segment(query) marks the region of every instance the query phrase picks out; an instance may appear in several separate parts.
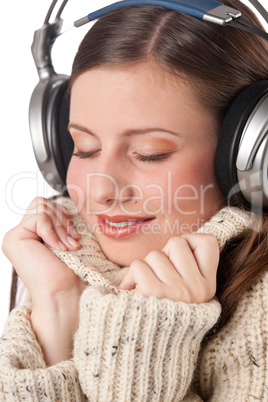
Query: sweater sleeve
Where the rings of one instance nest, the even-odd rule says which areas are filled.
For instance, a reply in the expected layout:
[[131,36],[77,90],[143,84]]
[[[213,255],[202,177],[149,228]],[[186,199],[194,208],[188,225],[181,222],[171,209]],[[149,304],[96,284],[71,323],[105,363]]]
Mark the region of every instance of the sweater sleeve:
[[133,400],[138,401],[181,401],[186,395],[191,382],[197,359],[201,341],[206,333],[216,322],[220,313],[220,304],[214,299],[208,303],[198,305],[194,304],[176,303],[167,299],[159,300],[152,296],[146,298],[139,294],[131,294],[127,292],[122,292],[117,295],[104,288],[88,287],[83,293],[80,304],[80,325],[75,337],[74,356],[74,362],[79,372],[81,386],[85,394],[92,397],[92,400],[101,402],[116,401],[125,402]]
[[77,371],[72,360],[68,361],[64,361],[54,366],[47,367],[40,347],[33,332],[30,321],[31,307],[29,303],[27,306],[17,308],[12,311],[6,323],[3,334],[0,340],[0,400],[16,402],[24,401],[64,401],[68,402],[79,401],[85,401],[78,379]]

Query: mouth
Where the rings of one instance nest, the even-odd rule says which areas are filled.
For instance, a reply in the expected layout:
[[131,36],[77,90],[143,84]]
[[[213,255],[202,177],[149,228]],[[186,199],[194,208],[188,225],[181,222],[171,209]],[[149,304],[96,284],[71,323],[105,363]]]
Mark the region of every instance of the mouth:
[[156,217],[138,217],[118,215],[114,216],[110,216],[99,214],[101,215],[97,215],[98,221],[98,225],[101,232],[107,237],[120,239],[128,237],[141,231],[150,225],[150,224]]

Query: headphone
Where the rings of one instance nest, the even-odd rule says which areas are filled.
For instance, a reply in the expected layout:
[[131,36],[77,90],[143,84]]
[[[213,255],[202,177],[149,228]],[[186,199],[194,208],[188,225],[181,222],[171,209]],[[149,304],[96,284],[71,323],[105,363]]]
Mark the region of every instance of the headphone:
[[[267,80],[258,82],[244,89],[233,102],[227,113],[222,126],[218,142],[215,158],[215,171],[217,180],[223,195],[227,198],[237,195],[248,205],[259,210],[268,208],[268,76]],[[66,173],[73,150],[73,142],[67,130],[69,119],[69,100],[67,94],[69,76],[55,73],[51,57],[51,50],[55,41],[60,34],[63,21],[60,16],[68,0],[63,0],[54,21],[50,24],[49,20],[58,0],[53,0],[47,13],[43,26],[35,32],[32,47],[32,52],[40,80],[34,90],[30,100],[29,115],[30,130],[35,156],[40,170],[50,186],[59,191],[66,190]],[[133,5],[144,5],[159,6],[181,12],[206,21],[221,25],[227,25],[244,30],[268,40],[268,34],[242,17],[242,13],[215,0],[122,0],[100,9],[74,22],[74,26],[78,27],[90,21],[95,20],[116,9]],[[268,23],[268,13],[257,0],[249,0],[256,9]]]

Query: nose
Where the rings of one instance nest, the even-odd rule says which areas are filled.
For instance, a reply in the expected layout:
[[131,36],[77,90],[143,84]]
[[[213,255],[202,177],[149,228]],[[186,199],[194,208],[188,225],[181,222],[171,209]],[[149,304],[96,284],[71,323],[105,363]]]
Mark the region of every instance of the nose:
[[88,174],[87,183],[88,193],[91,199],[95,204],[99,204],[107,206],[115,205],[118,203],[126,203],[135,198],[137,191],[135,185],[131,183],[130,177],[123,167],[117,162],[113,161],[113,166],[109,165],[102,165],[102,169],[98,172],[90,173]]

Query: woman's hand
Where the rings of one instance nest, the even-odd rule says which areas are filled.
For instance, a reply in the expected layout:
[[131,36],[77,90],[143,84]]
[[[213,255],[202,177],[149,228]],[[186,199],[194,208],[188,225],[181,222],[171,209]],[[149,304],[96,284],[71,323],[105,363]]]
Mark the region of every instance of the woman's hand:
[[216,290],[216,276],[219,259],[219,248],[215,236],[204,234],[188,234],[180,237],[172,237],[161,251],[152,251],[142,260],[134,261],[130,266],[129,272],[118,288],[128,290],[134,289],[133,292],[141,293],[144,296],[154,296],[160,299],[165,298],[178,302],[179,301],[189,303],[203,303],[207,302],[214,297]]
[[51,364],[69,357],[72,349],[73,334],[77,327],[78,321],[78,305],[81,294],[85,287],[84,282],[77,276],[44,245],[61,250],[75,251],[79,249],[79,236],[72,226],[72,217],[64,207],[53,203],[43,198],[38,197],[31,203],[19,225],[12,229],[5,235],[2,248],[4,253],[11,262],[30,293],[32,301],[32,324],[38,340],[43,350],[46,361]]
[[33,300],[38,300],[43,294],[54,296],[59,293],[69,292],[72,288],[76,279],[71,270],[54,255],[43,243],[52,248],[73,251],[81,248],[78,242],[79,236],[72,226],[72,218],[68,211],[62,206],[53,203],[43,198],[39,197],[32,201],[19,225],[12,229],[5,235],[2,248],[5,255],[11,262],[30,293]]

